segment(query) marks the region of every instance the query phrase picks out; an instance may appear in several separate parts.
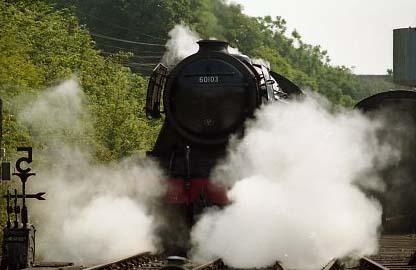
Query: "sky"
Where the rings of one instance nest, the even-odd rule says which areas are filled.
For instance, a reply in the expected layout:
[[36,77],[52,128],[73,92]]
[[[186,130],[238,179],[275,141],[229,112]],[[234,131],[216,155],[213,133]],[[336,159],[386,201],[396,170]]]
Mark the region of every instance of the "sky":
[[393,48],[393,28],[416,27],[416,0],[294,0],[231,0],[231,2],[242,4],[244,8],[244,13],[253,16],[263,16],[267,15],[283,17],[287,22],[289,35],[293,29],[297,29],[306,43],[319,45],[328,51],[332,64],[353,67],[353,72],[357,74],[386,74],[387,68],[392,68]]

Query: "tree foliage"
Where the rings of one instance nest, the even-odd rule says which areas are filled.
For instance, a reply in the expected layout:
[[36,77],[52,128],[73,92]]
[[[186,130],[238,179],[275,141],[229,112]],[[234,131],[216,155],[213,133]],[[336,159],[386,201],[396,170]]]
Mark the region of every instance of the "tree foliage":
[[101,56],[87,30],[80,26],[77,17],[68,9],[55,10],[42,1],[17,1],[12,4],[0,2],[0,48],[2,52],[0,56],[0,94],[5,103],[5,124],[4,142],[10,152],[21,144],[31,144],[31,130],[18,124],[14,115],[27,100],[33,98],[43,90],[75,75],[79,79],[83,89],[88,98],[88,108],[94,119],[94,133],[86,134],[86,143],[92,146],[99,160],[109,160],[118,159],[132,153],[149,149],[158,125],[148,123],[143,112],[145,93],[145,79],[138,74],[133,73],[121,63],[125,56],[105,58]]

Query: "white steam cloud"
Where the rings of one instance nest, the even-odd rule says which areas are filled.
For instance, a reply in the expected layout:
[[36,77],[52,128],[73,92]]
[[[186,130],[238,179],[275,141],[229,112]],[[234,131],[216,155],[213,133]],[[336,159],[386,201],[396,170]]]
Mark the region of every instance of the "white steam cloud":
[[[88,146],[82,142],[91,134],[87,132],[89,115],[85,108],[86,100],[76,80],[72,79],[42,93],[19,117],[22,122],[29,126],[35,139],[45,146],[41,149],[35,149],[35,159],[42,159],[43,163],[33,168],[37,173],[28,186],[36,192],[43,191],[47,192],[46,201],[33,203],[31,207],[33,220],[37,227],[37,249],[44,260],[61,260],[74,261],[78,263],[100,263],[130,255],[143,251],[152,251],[156,249],[157,242],[153,235],[155,220],[150,214],[149,205],[153,205],[157,197],[164,192],[161,182],[162,176],[155,164],[132,157],[121,162],[105,165],[94,164]],[[72,140],[62,140],[72,136]]]
[[[179,63],[180,61],[189,56],[198,52],[199,47],[197,41],[201,39],[197,33],[193,31],[186,25],[179,24],[174,27],[168,34],[170,38],[166,44],[167,49],[162,59],[162,63],[169,67],[172,67]],[[251,59],[254,64],[260,64],[265,66],[270,69],[270,63],[266,60],[259,58],[255,58]],[[238,48],[236,48],[229,46],[228,50],[230,54],[243,55]],[[210,37],[211,40],[218,40],[214,37]]]
[[241,55],[243,54],[238,50],[240,49],[236,48],[230,46],[228,47],[228,51],[230,54]]
[[176,25],[168,34],[170,38],[166,44],[167,49],[162,59],[162,63],[168,66],[173,66],[185,58],[197,52],[199,48],[198,44],[196,42],[201,38],[186,25]]
[[397,161],[398,153],[387,144],[381,144],[376,137],[376,132],[382,126],[379,122],[371,121],[354,111],[331,112],[314,99],[308,98],[303,101],[286,104],[274,104],[263,108],[257,112],[256,120],[249,122],[245,137],[239,142],[233,142],[227,159],[214,173],[213,178],[231,188],[228,194],[232,204],[222,209],[210,209],[203,214],[192,231],[193,258],[200,261],[221,257],[228,266],[240,268],[265,267],[280,261],[288,268],[318,268],[324,266],[330,259],[356,255],[372,254],[377,251],[378,229],[381,223],[381,207],[377,201],[366,196],[356,184],[368,187],[377,187],[381,185],[375,171],[391,162]]

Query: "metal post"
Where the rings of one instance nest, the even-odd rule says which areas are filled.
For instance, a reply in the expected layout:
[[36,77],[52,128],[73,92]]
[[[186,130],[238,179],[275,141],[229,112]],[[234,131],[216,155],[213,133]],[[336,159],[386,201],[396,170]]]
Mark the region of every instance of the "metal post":
[[[2,138],[3,132],[3,102],[1,98],[0,99],[0,149],[2,149],[3,143],[3,136]],[[1,158],[3,158],[2,156]]]
[[21,218],[23,225],[24,228],[26,228],[28,223],[28,214],[27,207],[25,203],[26,196],[25,189],[26,180],[24,181],[22,181],[22,209]]
[[10,219],[11,212],[10,205],[11,195],[9,190],[7,190],[7,212],[6,210],[7,216],[7,228],[11,228],[11,217]]
[[19,209],[17,203],[17,189],[15,189],[14,192],[14,215],[15,213],[14,227],[17,228],[19,227],[18,218]]

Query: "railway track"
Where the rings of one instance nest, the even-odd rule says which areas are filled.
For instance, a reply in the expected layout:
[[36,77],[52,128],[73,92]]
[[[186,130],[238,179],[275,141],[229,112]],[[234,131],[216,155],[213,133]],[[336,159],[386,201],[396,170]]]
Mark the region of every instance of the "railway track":
[[[331,261],[321,270],[416,270],[416,235],[386,235],[381,237],[380,242],[380,251],[375,255],[361,258],[358,264],[351,267],[344,267],[336,260]],[[174,269],[167,266],[173,266],[177,269],[181,268],[189,270],[236,270],[226,266],[221,259],[214,260],[205,264],[197,264],[193,262],[181,259],[177,257],[171,257],[167,258],[161,255],[148,253],[142,253],[120,260],[84,269],[85,270],[158,270],[164,268],[168,270]],[[262,268],[262,270],[286,270],[278,262],[274,265],[267,268]]]
[[361,270],[416,270],[416,235],[386,235],[381,237],[380,242],[380,249],[378,254],[368,257],[364,257],[360,259],[358,269]]
[[228,269],[220,259],[214,260],[205,264],[196,264],[189,261],[180,259],[180,257],[170,257],[166,258],[161,255],[157,255],[145,252],[120,260],[101,265],[90,267],[83,270],[158,270],[164,267],[168,266],[179,265],[186,269],[193,270],[219,270]]
[[119,260],[108,263],[87,268],[84,270],[156,270],[161,268],[164,264],[164,260],[162,256],[149,253],[150,252],[143,252],[145,253],[140,253],[136,255]]
[[[197,264],[188,260],[178,259],[181,257],[170,257],[166,258],[161,255],[157,255],[145,252],[120,260],[108,263],[87,268],[82,270],[158,270],[165,267],[165,270],[171,270],[175,268],[169,266],[176,266],[175,269],[179,270],[178,266],[185,270],[238,270],[225,265],[220,258],[204,264]],[[272,266],[265,268],[259,268],[256,270],[285,270],[278,262]],[[334,268],[336,261],[334,260],[329,263],[323,270],[339,270],[339,268]]]
[[[182,261],[183,263],[177,263],[181,260],[175,260],[173,263],[169,262],[172,257],[165,258],[160,255],[156,255],[149,253],[141,253],[136,255],[120,260],[101,265],[90,267],[82,270],[159,270],[165,267],[165,270],[173,270],[174,268],[168,267],[174,265],[179,266],[183,269],[192,270],[237,270],[237,269],[226,266],[220,258],[204,264],[198,264],[188,261]],[[327,264],[322,270],[342,270],[338,261],[334,259]],[[257,268],[251,270],[286,270],[281,264],[277,263],[272,266],[265,268]],[[175,267],[176,270],[180,268]]]

